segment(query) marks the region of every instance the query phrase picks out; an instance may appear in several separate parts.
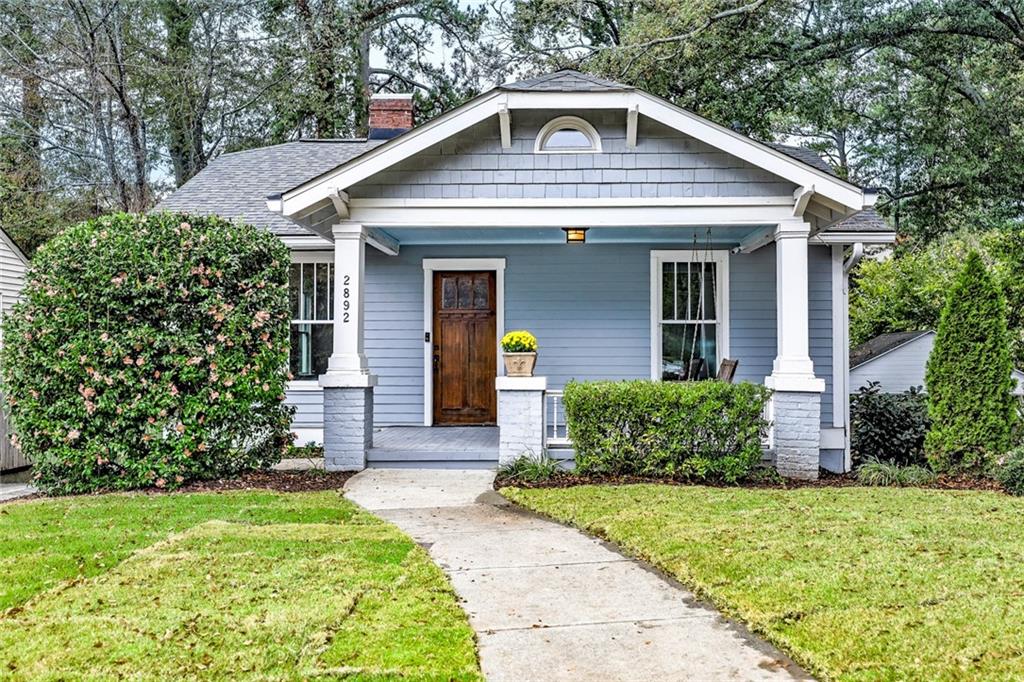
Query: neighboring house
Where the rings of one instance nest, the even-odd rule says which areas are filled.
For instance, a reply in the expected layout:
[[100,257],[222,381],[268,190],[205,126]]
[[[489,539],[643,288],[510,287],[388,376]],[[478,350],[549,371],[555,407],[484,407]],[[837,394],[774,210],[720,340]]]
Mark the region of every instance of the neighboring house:
[[[913,387],[924,387],[927,361],[934,345],[936,333],[930,330],[882,334],[850,350],[850,388],[854,391],[873,382],[878,382],[882,391],[888,393],[897,393],[906,391]],[[1014,369],[1012,373],[1015,383],[1013,394],[1024,397],[1024,372]]]
[[[0,229],[0,346],[3,342],[3,318],[10,309],[21,297],[25,282],[28,260],[24,253],[4,231]],[[10,443],[8,426],[5,412],[0,409],[0,472],[26,467],[28,463],[17,449]]]
[[[359,469],[380,455],[372,439],[390,442],[397,425],[417,425],[420,443],[446,442],[434,464],[504,460],[554,444],[550,425],[559,390],[570,379],[681,378],[698,357],[712,376],[724,357],[739,360],[736,378],[774,387],[770,452],[782,472],[814,478],[820,465],[840,472],[848,467],[846,246],[859,255],[864,243],[892,243],[894,234],[871,208],[874,194],[839,177],[809,150],[761,143],[629,86],[567,70],[496,88],[415,128],[410,96],[376,95],[370,103],[370,139],[302,141],[222,155],[160,205],[163,209],[222,215],[267,227],[292,248],[293,315],[290,402],[299,408],[294,425],[301,441],[324,439],[328,468]],[[504,378],[497,342],[505,330],[529,329],[540,343],[535,379]],[[499,424],[498,436],[488,451],[458,445],[480,437],[480,430],[424,430],[425,426]],[[393,464],[426,459],[413,453],[392,456]]]

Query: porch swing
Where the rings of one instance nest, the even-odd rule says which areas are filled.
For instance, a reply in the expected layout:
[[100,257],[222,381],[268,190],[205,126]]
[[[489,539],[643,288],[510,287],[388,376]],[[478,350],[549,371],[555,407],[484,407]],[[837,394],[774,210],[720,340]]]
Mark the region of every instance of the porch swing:
[[[707,228],[705,237],[704,256],[700,262],[700,266],[697,309],[700,317],[692,335],[689,358],[684,357],[685,347],[681,348],[680,366],[685,368],[685,374],[680,378],[687,381],[699,381],[714,378],[732,384],[738,360],[723,358],[716,376],[710,376],[707,360],[704,356],[707,345],[707,324],[705,310],[706,264],[712,261],[711,246],[711,228]],[[712,300],[717,306],[718,298],[717,283],[718,275],[717,271],[712,271],[711,284]],[[687,287],[692,286],[693,281],[691,269],[693,265],[692,261],[687,263]],[[693,236],[693,253],[698,251],[696,232]],[[700,341],[698,354],[698,336]]]

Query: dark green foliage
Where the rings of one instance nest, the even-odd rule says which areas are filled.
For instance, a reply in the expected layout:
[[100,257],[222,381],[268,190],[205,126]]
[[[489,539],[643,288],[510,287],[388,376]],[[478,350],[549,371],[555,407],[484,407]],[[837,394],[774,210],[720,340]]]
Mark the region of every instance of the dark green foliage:
[[85,222],[69,229],[40,249],[34,258],[23,301],[5,318],[2,373],[5,391],[20,447],[33,463],[39,486],[51,494],[147,486],[176,487],[191,480],[225,476],[276,462],[289,442],[290,409],[283,404],[288,349],[287,248],[268,232],[210,217],[116,214]]
[[914,486],[927,485],[935,481],[936,477],[935,473],[925,466],[915,464],[903,465],[888,461],[883,461],[873,458],[869,458],[856,469],[857,480],[865,485],[876,486]]
[[928,427],[927,398],[918,388],[902,393],[884,393],[880,391],[878,382],[872,382],[867,386],[859,388],[857,393],[851,396],[850,404],[851,420],[851,448],[854,465],[860,464],[869,459],[885,460],[900,465],[925,464],[924,442]]
[[928,459],[937,471],[982,473],[993,455],[1000,455],[1010,447],[1016,413],[1012,391],[1011,363],[1004,300],[977,252],[971,251],[949,294],[939,323],[935,344],[927,366],[926,380],[931,423],[925,445]]
[[895,257],[881,260],[864,259],[858,267],[853,279],[850,296],[850,325],[851,343],[857,345],[883,333],[936,328],[948,293],[969,252],[977,249],[1006,299],[1007,324],[1011,334],[1011,354],[1015,367],[1024,367],[1024,279],[1019,275],[1024,269],[1024,231],[1008,228],[976,233],[963,232],[943,238],[917,250],[899,249]]
[[1020,446],[1007,453],[997,462],[996,477],[1007,492],[1017,496],[1024,496],[1024,446]]
[[746,477],[761,460],[761,435],[767,426],[762,413],[770,393],[765,387],[748,383],[730,384],[714,381],[678,383],[636,380],[621,382],[570,382],[565,389],[565,411],[576,454],[576,471],[583,474],[663,476],[693,480],[735,482]]

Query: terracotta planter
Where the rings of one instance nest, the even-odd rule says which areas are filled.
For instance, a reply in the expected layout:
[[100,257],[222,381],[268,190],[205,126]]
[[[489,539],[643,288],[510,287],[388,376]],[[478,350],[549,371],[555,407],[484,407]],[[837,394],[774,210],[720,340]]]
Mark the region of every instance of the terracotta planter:
[[506,371],[506,376],[515,377],[529,377],[533,376],[537,353],[535,352],[518,352],[514,353],[506,352],[503,355]]

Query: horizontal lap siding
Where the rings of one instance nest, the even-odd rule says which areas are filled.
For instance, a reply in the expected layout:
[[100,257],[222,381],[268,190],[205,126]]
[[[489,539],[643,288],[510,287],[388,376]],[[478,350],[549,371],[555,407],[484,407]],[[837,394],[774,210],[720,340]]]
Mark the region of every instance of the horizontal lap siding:
[[573,112],[596,127],[601,137],[602,152],[594,154],[536,154],[533,147],[540,130],[548,121],[565,111],[517,111],[512,114],[512,137],[510,149],[502,149],[496,117],[479,123],[348,189],[352,198],[579,198],[763,196],[789,196],[796,185],[641,115],[636,149],[628,149],[625,140],[625,112],[604,110]]
[[292,429],[318,429],[323,427],[323,394],[321,390],[286,390],[286,403],[296,408],[292,421]]
[[[424,400],[423,258],[505,258],[505,330],[528,329],[536,334],[540,344],[536,373],[548,377],[551,388],[561,388],[569,380],[649,378],[650,372],[650,245],[592,245],[577,246],[559,245],[546,246],[520,245],[405,247],[393,258],[368,249],[366,272],[366,351],[371,371],[379,378],[375,396],[375,421],[379,424],[422,424]],[[760,383],[771,372],[776,350],[775,248],[771,245],[749,254],[733,255],[730,261],[730,355],[740,361],[736,378]],[[822,422],[831,426],[831,283],[829,250],[812,246],[810,262],[811,290],[811,351],[817,375],[824,378],[828,389],[822,397]],[[288,401],[298,407],[295,427],[314,428],[322,425],[322,398],[317,391],[288,391]]]
[[[2,294],[2,310],[0,310],[0,324],[2,324],[2,319],[22,296],[22,290],[25,284],[26,264],[4,239],[0,237],[0,294]],[[16,447],[11,444],[8,437],[7,415],[0,414],[0,471],[28,466],[28,462]]]
[[923,387],[927,362],[934,345],[934,334],[929,333],[851,370],[850,377],[850,387],[852,392],[872,381],[880,382],[882,391],[895,393],[908,390],[912,387]]
[[370,371],[379,378],[374,394],[374,419],[377,424],[423,424],[423,375],[424,347],[422,254],[417,254],[413,247],[402,248],[399,256],[392,257],[384,255],[374,249],[367,249],[365,304],[365,346]]
[[[777,345],[776,318],[776,256],[774,243],[750,253],[733,255],[730,262],[730,327],[730,354],[739,361],[736,379],[761,383],[772,371]],[[821,423],[832,428],[833,401],[832,386],[832,328],[831,253],[829,247],[811,246],[809,250],[809,321],[810,353],[814,366],[815,375],[825,380],[826,389],[821,398]]]
[[[423,258],[506,258],[505,330],[525,328],[537,334],[540,346],[536,373],[548,377],[551,388],[560,388],[569,380],[648,378],[650,371],[650,247],[646,245],[524,246],[453,246],[404,248],[396,258],[370,251],[367,258],[366,350],[371,371],[379,377],[374,403],[378,423],[421,423],[423,412]],[[770,246],[750,254],[731,257],[731,356],[740,360],[738,378],[760,382],[771,372],[775,351],[775,248]],[[812,248],[812,287],[824,287],[824,291],[813,295],[812,330],[818,326],[812,346],[817,374],[831,384],[831,343],[827,325],[822,333],[820,323],[831,324],[831,305],[828,249]],[[831,394],[823,399],[823,421],[831,419]]]
[[810,355],[813,362],[815,375],[825,380],[826,389],[821,398],[821,424],[830,429],[833,425],[833,359],[831,271],[832,265],[830,246],[811,246],[809,250],[809,260],[808,265],[810,286],[809,299],[809,319]]

